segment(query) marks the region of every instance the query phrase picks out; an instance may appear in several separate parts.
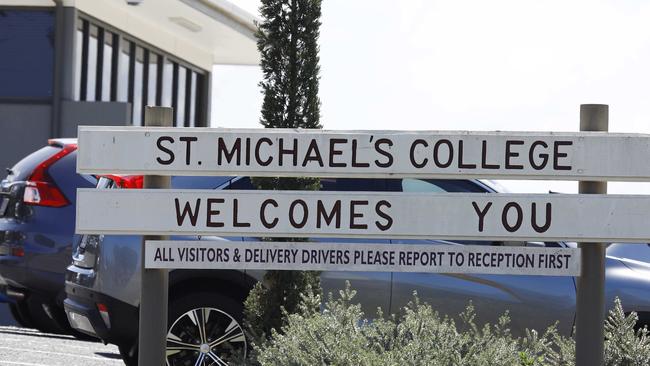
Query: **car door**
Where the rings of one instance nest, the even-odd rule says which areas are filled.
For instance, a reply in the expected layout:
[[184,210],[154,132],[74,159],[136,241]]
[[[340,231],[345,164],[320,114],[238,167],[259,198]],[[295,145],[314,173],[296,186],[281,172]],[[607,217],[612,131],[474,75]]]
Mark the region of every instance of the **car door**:
[[[345,282],[349,281],[357,293],[356,300],[361,303],[363,312],[370,318],[376,314],[377,308],[388,309],[390,302],[391,272],[352,272],[326,271],[321,273],[321,284],[324,294],[332,293],[336,298],[339,290],[345,288]],[[367,179],[345,178],[321,178],[320,182],[322,191],[336,191],[340,192],[361,191],[375,192],[380,191],[399,191],[401,188],[399,180],[391,179]],[[311,241],[327,243],[377,243],[390,244],[388,239],[317,238],[310,238]],[[247,176],[229,183],[228,189],[255,189]],[[247,274],[259,280],[263,277],[265,271],[247,270]],[[244,237],[243,241],[259,241],[259,237]]]
[[[391,272],[356,272],[326,271],[321,274],[321,284],[324,294],[332,293],[337,297],[339,290],[345,288],[345,282],[349,281],[353,289],[357,291],[356,299],[361,305],[366,317],[374,317],[379,306],[384,311],[390,307]],[[370,179],[348,178],[321,178],[321,190],[345,192],[355,191],[372,192],[380,192],[400,191],[400,181],[393,179]],[[365,239],[313,238],[312,240],[320,242],[347,243],[366,243],[387,244],[391,242],[387,239]]]
[[[454,316],[461,312],[471,301],[475,307],[478,321],[495,323],[500,315],[508,311],[511,318],[511,327],[514,334],[521,334],[525,328],[542,330],[559,320],[559,331],[566,335],[570,334],[573,326],[575,302],[575,286],[573,277],[505,275],[409,273],[408,273],[393,273],[391,312],[396,312],[413,298],[413,292],[417,291],[418,297],[423,301],[430,304],[442,314]],[[487,192],[486,188],[475,182],[464,180],[429,180],[403,179],[401,184],[403,192]],[[457,241],[451,245],[541,245],[554,246],[563,245],[558,243],[502,243],[475,241]],[[439,245],[452,244],[434,240],[392,240],[393,243],[428,245]]]

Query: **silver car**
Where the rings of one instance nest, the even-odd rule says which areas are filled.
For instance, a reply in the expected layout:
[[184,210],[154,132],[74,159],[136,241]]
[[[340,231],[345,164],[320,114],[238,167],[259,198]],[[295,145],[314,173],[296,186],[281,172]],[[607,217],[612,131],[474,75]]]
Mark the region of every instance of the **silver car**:
[[[348,280],[358,292],[357,297],[368,317],[372,317],[380,306],[387,313],[394,313],[411,300],[415,290],[422,301],[429,303],[442,314],[457,315],[472,301],[475,306],[479,322],[495,322],[506,310],[511,314],[513,334],[521,334],[525,328],[543,329],[557,322],[559,331],[566,335],[571,334],[574,324],[576,297],[576,279],[572,277],[456,274],[355,272],[322,272],[321,277],[323,291],[336,293]],[[65,309],[72,327],[110,343],[117,344],[127,365],[137,365],[138,308],[139,304],[141,259],[139,236],[115,236],[87,235],[78,239],[73,250],[73,264],[67,268]],[[262,271],[200,270],[173,270],[169,276],[169,309],[167,349],[168,365],[192,364],[197,355],[186,344],[199,344],[200,327],[207,329],[207,341],[214,354],[226,359],[234,352],[246,349],[246,340],[241,325],[243,302],[252,286],[264,276]],[[607,298],[611,306],[616,295],[621,298],[626,310],[639,312],[642,321],[650,321],[650,248],[645,244],[611,245],[607,262]],[[342,179],[322,178],[321,190],[333,191],[450,192],[469,192],[482,193],[503,191],[491,182],[470,180],[372,179]],[[248,177],[172,177],[172,188],[215,189],[254,189]],[[414,240],[373,240],[366,242],[401,243],[428,245],[499,245],[563,247],[576,246],[571,244],[551,242],[545,243]],[[128,178],[101,178],[97,187],[103,189],[135,186]],[[195,240],[220,240],[243,241],[260,239],[244,237],[194,237]]]

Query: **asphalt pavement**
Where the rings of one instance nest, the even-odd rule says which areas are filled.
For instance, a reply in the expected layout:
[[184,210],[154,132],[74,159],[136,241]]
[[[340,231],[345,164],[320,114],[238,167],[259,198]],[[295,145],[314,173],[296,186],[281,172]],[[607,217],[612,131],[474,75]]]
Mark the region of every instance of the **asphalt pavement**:
[[71,336],[40,333],[38,330],[16,327],[7,305],[0,302],[0,365],[51,366],[118,366],[123,364],[116,345],[105,345],[100,342],[91,342],[79,340]]

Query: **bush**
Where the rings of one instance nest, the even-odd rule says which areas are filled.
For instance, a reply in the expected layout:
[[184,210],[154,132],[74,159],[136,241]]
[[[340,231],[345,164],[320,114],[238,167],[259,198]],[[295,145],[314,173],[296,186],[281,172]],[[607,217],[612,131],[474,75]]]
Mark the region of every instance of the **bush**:
[[[427,304],[421,303],[415,294],[412,301],[402,309],[401,315],[386,317],[380,311],[372,322],[366,321],[360,305],[352,303],[356,293],[348,284],[335,300],[331,294],[322,311],[317,311],[321,302],[320,296],[313,293],[304,294],[298,312],[293,314],[286,314],[286,323],[279,332],[273,331],[270,341],[255,346],[256,361],[263,365],[444,365],[508,366],[575,365],[575,346],[572,339],[561,336],[553,326],[540,333],[534,330],[527,330],[525,337],[513,337],[508,329],[509,317],[507,313],[500,317],[498,324],[479,326],[475,323],[475,312],[471,303],[459,317],[458,322],[446,317],[442,317]],[[647,329],[633,330],[638,318],[635,313],[624,315],[620,301],[616,298],[615,306],[606,321],[606,365],[650,365],[650,340]]]

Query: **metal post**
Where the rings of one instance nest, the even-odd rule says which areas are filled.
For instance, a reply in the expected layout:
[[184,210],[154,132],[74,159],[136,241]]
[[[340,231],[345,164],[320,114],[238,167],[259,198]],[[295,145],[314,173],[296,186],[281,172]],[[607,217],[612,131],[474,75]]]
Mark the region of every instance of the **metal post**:
[[[138,365],[165,365],[165,355],[167,329],[168,295],[168,271],[163,269],[145,269],[144,261],[145,245],[145,240],[167,240],[168,236],[158,236],[151,235],[143,237],[141,245],[141,296],[139,314],[139,344]],[[173,108],[145,106],[144,126],[151,127],[157,126],[164,127],[171,127],[173,122]],[[144,175],[143,188],[170,188],[170,176],[160,176]]]
[[[606,243],[580,243],[581,255],[581,272],[577,288],[576,331],[576,366],[598,366],[604,364],[604,330],[605,308],[604,288],[605,284],[605,261]],[[580,106],[580,131],[608,131],[608,105],[589,104]],[[579,194],[607,194],[607,182],[579,181]]]

